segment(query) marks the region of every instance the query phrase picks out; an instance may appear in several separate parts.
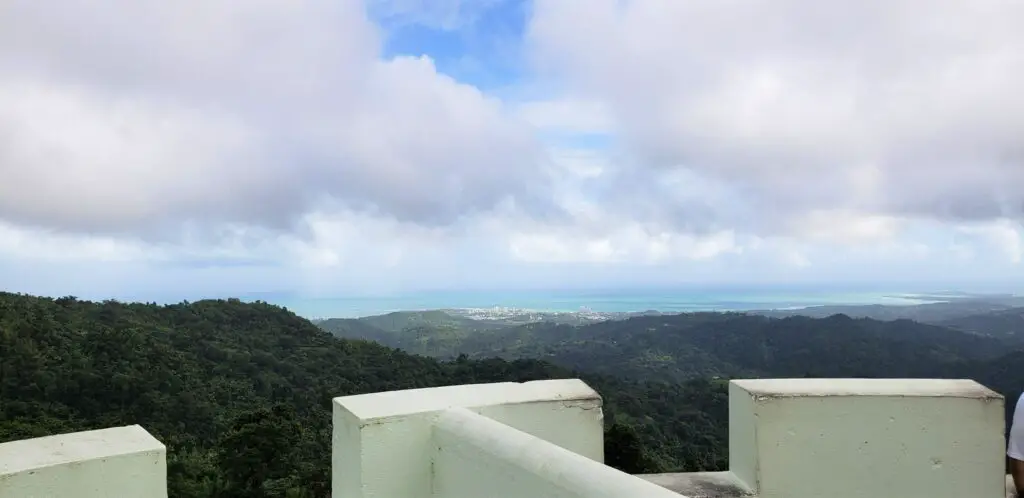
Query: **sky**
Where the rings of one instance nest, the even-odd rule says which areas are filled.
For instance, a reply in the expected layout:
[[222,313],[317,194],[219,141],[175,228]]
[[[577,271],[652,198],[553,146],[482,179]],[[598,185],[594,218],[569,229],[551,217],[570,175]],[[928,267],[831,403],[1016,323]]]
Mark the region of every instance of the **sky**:
[[360,296],[443,290],[758,286],[1014,289],[1024,286],[1024,173],[1024,0],[866,0],[854,3],[801,0],[134,0],[86,1],[7,0],[0,9],[0,287],[9,291],[94,298],[167,299],[278,293],[312,296]]

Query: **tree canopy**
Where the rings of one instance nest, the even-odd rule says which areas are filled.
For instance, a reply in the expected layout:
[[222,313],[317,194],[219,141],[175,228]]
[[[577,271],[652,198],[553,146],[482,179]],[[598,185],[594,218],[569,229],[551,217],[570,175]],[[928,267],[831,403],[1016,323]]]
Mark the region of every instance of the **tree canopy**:
[[[412,355],[367,341],[338,339],[285,309],[260,302],[250,304],[231,299],[167,305],[81,301],[72,297],[53,299],[0,292],[0,441],[139,423],[167,446],[170,497],[328,496],[330,488],[331,398],[345,395],[457,384],[581,377],[603,395],[611,439],[627,450],[621,457],[615,445],[608,448],[609,459],[624,468],[657,471],[722,467],[725,462],[725,390],[706,381],[678,384],[630,381],[578,373],[536,360],[462,359],[448,362]],[[692,408],[681,407],[697,399]]]

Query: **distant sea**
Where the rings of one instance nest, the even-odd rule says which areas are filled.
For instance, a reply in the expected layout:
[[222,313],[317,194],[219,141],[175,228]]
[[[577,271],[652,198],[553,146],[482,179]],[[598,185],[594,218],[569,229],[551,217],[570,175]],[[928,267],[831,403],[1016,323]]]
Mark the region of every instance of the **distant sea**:
[[590,311],[612,313],[654,310],[664,312],[723,311],[738,311],[768,309],[792,309],[822,305],[852,305],[865,304],[910,305],[936,301],[918,293],[862,292],[846,293],[807,292],[793,293],[762,291],[752,292],[677,291],[592,293],[594,292],[439,292],[412,294],[399,296],[310,298],[271,296],[258,298],[285,307],[306,318],[355,317],[374,315],[398,311],[438,309],[482,309],[495,307],[554,312]]

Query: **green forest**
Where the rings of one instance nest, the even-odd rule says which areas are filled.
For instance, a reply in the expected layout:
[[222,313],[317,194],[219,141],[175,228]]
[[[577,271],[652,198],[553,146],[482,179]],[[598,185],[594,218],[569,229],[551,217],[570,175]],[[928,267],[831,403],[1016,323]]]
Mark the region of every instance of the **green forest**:
[[539,323],[477,328],[465,321],[391,320],[383,324],[364,321],[323,322],[318,326],[279,306],[228,299],[166,305],[84,301],[71,297],[53,299],[0,292],[0,441],[138,423],[168,446],[168,489],[171,497],[328,497],[330,486],[331,398],[344,395],[456,384],[580,377],[604,396],[607,463],[630,473],[719,470],[727,466],[727,404],[725,379],[740,376],[921,376],[973,378],[1009,396],[1017,396],[1024,381],[1019,366],[1024,359],[1013,340],[901,320],[890,322],[836,316],[820,319],[709,313],[651,316],[579,326]]
[[[798,316],[779,318],[733,313],[701,313],[635,317],[624,320],[611,320],[580,327],[542,322],[506,327],[453,327],[450,320],[438,319],[439,312],[403,312],[407,319],[383,321],[376,317],[325,320],[318,325],[339,337],[372,340],[413,353],[445,359],[464,354],[470,358],[541,359],[569,368],[646,380],[677,382],[697,377],[781,376],[786,377],[912,377],[935,374],[937,367],[995,358],[1022,345],[1005,338],[989,337],[906,320],[884,321],[840,315],[817,319]],[[403,329],[381,327],[381,323],[412,324]],[[434,321],[425,323],[424,316]]]

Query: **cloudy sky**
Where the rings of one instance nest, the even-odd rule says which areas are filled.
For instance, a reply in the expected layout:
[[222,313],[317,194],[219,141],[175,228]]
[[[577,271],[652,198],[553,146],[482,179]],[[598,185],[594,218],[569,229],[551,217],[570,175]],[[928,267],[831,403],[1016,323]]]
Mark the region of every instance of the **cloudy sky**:
[[0,7],[0,279],[3,289],[41,294],[152,299],[277,292],[311,295],[353,295],[431,290],[733,285],[1009,288],[1024,279],[1024,29],[1024,0],[868,0],[853,2],[794,0],[113,0],[5,0]]

